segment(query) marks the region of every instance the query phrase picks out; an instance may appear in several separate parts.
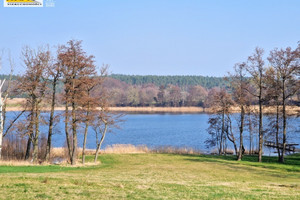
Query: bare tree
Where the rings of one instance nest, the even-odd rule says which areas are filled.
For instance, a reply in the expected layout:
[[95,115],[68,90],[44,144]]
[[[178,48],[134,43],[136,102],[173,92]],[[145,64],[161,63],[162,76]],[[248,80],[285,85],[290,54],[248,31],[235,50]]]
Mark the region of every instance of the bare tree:
[[267,90],[266,89],[268,100],[268,104],[271,106],[276,106],[276,110],[275,121],[273,116],[272,115],[268,117],[269,119],[268,127],[267,132],[269,136],[273,135],[275,130],[275,139],[278,156],[279,162],[281,157],[281,152],[279,143],[279,139],[280,135],[279,136],[280,127],[282,127],[280,123],[280,115],[281,117],[280,110],[280,98],[281,94],[280,87],[280,81],[279,74],[277,73],[275,68],[271,66],[271,67],[268,68],[266,72],[266,76]]
[[139,90],[138,86],[134,86],[133,85],[129,86],[129,87],[127,91],[127,105],[134,106],[138,106],[140,103],[139,94]]
[[[85,77],[83,81],[84,81],[83,87],[84,93],[83,105],[82,106],[84,114],[83,116],[85,125],[84,136],[82,154],[82,163],[85,164],[85,151],[86,147],[88,130],[90,125],[90,122],[96,117],[94,113],[97,113],[97,109],[100,107],[101,110],[103,110],[103,105],[107,105],[107,95],[102,92],[102,85],[107,75],[108,65],[104,66],[100,69],[100,76],[94,77],[96,78],[90,77]],[[100,89],[101,96],[98,94]]]
[[246,63],[239,63],[234,66],[234,72],[233,74],[229,74],[231,86],[233,90],[233,98],[236,104],[239,106],[240,110],[240,116],[238,121],[239,123],[239,129],[240,143],[238,155],[237,159],[238,161],[242,159],[243,153],[244,152],[243,137],[245,118],[245,112],[247,105],[249,106],[248,98],[247,95],[248,81],[245,74],[245,69]]
[[[70,160],[72,165],[76,165],[77,153],[77,139],[78,125],[80,122],[80,118],[78,118],[78,114],[79,108],[83,103],[84,91],[83,87],[85,78],[94,76],[96,74],[94,62],[94,56],[89,56],[84,52],[82,48],[81,41],[70,40],[66,45],[62,46],[58,55],[58,62],[60,63],[64,81],[64,89],[65,111],[65,130],[69,155]],[[68,110],[70,105],[71,111]]]
[[106,77],[104,81],[103,86],[108,89],[108,93],[109,102],[114,106],[122,106],[126,105],[126,92],[128,89],[128,84],[127,84],[124,82],[119,81],[119,80],[108,77]]
[[143,106],[150,106],[155,104],[155,98],[157,101],[157,96],[158,90],[157,86],[156,86],[153,84],[144,84],[146,85],[142,85],[139,92],[140,105]]
[[[226,122],[231,122],[226,119],[229,117],[230,112],[230,108],[233,104],[235,102],[233,102],[231,97],[224,88],[219,91],[215,91],[213,97],[212,96],[212,101],[210,105],[215,113],[218,115],[215,117],[210,118],[208,122],[209,122],[210,126],[212,126],[211,130],[212,130],[211,135],[216,137],[219,138],[219,142],[216,143],[219,145],[218,149],[220,154],[226,153],[225,148],[226,138],[227,134],[226,135],[226,130],[228,130],[229,126]],[[231,137],[232,140],[229,140],[235,144],[235,140],[234,137]],[[209,134],[210,133],[210,129],[208,129]],[[227,132],[228,134],[230,130]]]
[[253,92],[249,90],[247,91],[249,92],[258,99],[259,109],[259,144],[258,161],[262,163],[262,157],[263,149],[262,151],[263,145],[263,132],[264,134],[263,127],[263,108],[265,88],[264,80],[265,74],[265,63],[263,58],[264,50],[260,48],[257,47],[252,55],[248,57],[248,61],[246,69],[251,76],[252,80],[252,84],[253,84],[256,90]]
[[210,136],[205,142],[207,147],[208,148],[216,146],[218,150],[218,153],[221,154],[221,150],[222,144],[221,145],[222,129],[222,120],[220,116],[218,115],[214,116],[211,116],[208,121],[209,126],[207,129],[207,131]]
[[233,144],[235,152],[235,155],[238,155],[238,152],[236,142],[236,138],[235,138],[232,126],[232,122],[229,112],[226,116],[225,125],[225,130],[228,140]]
[[203,106],[205,98],[207,97],[208,93],[206,89],[199,85],[195,85],[197,86],[193,86],[189,87],[188,92],[187,101],[188,105],[195,106]]
[[169,97],[168,95],[169,99],[168,97],[171,106],[173,106],[178,107],[180,104],[180,102],[182,98],[181,90],[180,87],[173,85],[168,85],[167,92],[168,90]]
[[224,120],[222,114],[219,114],[213,115],[209,118],[208,122],[209,126],[207,130],[210,136],[205,142],[207,147],[211,147],[216,146],[218,150],[219,155],[225,153],[226,153],[226,148],[225,150],[226,144],[226,139],[228,139],[233,145],[235,153],[236,156],[238,153],[236,142],[236,137],[235,139],[232,123],[231,117],[230,113],[228,113],[224,116]]
[[54,121],[55,117],[54,114],[56,102],[57,85],[61,76],[61,65],[58,63],[53,63],[56,61],[52,61],[49,65],[47,71],[49,78],[48,82],[51,84],[51,108],[50,112],[49,125],[47,141],[45,159],[47,161],[49,161],[51,154],[51,150],[52,140]]
[[[9,51],[8,61],[9,59],[10,69],[11,69],[10,72],[9,78],[7,82],[7,86],[5,91],[4,92],[3,97],[4,95],[3,106],[3,125],[4,125],[3,129],[5,129],[6,121],[6,114],[7,100],[11,93],[13,89],[12,78],[14,71],[14,65],[15,67],[14,61],[11,56],[10,52]],[[7,129],[6,132],[3,136],[4,137],[7,133]]]
[[[254,144],[254,140],[256,137],[257,144],[258,146],[258,135],[255,130],[256,130],[257,126],[257,114],[251,106],[247,106],[246,109],[245,125],[247,128],[249,135],[249,154],[251,155],[255,153],[256,150],[258,153],[258,147],[257,145],[255,150]],[[251,103],[251,96],[248,95],[250,101]]]
[[[280,103],[282,107],[282,121],[283,119],[282,125],[283,139],[282,144],[283,144],[281,156],[279,157],[279,161],[283,163],[285,154],[286,147],[287,129],[287,120],[286,107],[288,99],[292,97],[300,88],[300,82],[297,73],[300,65],[299,58],[300,60],[299,49],[293,50],[289,47],[285,49],[275,49],[270,52],[270,56],[268,58],[270,64],[274,67],[276,76],[276,80],[275,81],[281,94],[280,95]],[[276,97],[279,98],[279,96]]]
[[102,110],[97,112],[98,115],[97,116],[94,120],[92,124],[92,128],[93,128],[96,138],[96,151],[94,159],[94,162],[97,162],[98,156],[100,150],[106,135],[110,128],[114,127],[115,128],[119,128],[118,124],[124,120],[122,120],[123,114],[115,114],[108,111],[108,109],[102,109]]
[[159,106],[164,106],[166,102],[166,89],[164,85],[161,85],[160,84],[159,89],[157,96],[157,102]]
[[[12,78],[13,76],[14,67],[15,65],[13,60],[11,57],[10,53],[9,52],[8,59],[10,67],[10,74],[8,80],[3,80],[2,83],[2,89],[0,90],[1,94],[0,96],[1,97],[2,106],[1,111],[2,109],[1,116],[1,125],[2,125],[0,133],[0,146],[2,146],[3,138],[7,136],[13,129],[15,125],[15,124],[18,120],[24,113],[26,111],[26,107],[12,118],[11,120],[7,120],[6,114],[7,100],[10,95],[12,95],[15,86],[14,86]],[[2,155],[1,151],[1,147],[0,150],[0,160]]]
[[40,132],[39,128],[40,126],[40,120],[41,104],[44,98],[47,86],[47,77],[46,70],[48,67],[50,59],[50,50],[40,47],[36,52],[28,47],[25,47],[22,52],[23,58],[24,63],[26,67],[26,71],[24,75],[19,80],[20,83],[18,87],[19,92],[25,94],[27,101],[27,105],[30,109],[29,113],[29,126],[27,130],[28,139],[27,148],[26,152],[25,159],[28,159],[30,154],[31,145],[32,143],[33,147],[32,161],[36,162],[38,158],[38,143]]
[[109,107],[111,104],[109,97],[110,94],[105,86],[102,82],[105,82],[108,66],[105,66],[101,68],[100,79],[100,84],[97,84],[94,89],[93,93],[94,97],[98,100],[97,103],[98,108],[96,109],[91,110],[91,114],[93,117],[91,120],[91,126],[94,131],[96,139],[96,151],[95,155],[94,162],[97,162],[98,156],[100,150],[104,140],[107,133],[112,128],[119,128],[118,124],[123,121],[122,118],[123,114],[117,114],[109,111]]

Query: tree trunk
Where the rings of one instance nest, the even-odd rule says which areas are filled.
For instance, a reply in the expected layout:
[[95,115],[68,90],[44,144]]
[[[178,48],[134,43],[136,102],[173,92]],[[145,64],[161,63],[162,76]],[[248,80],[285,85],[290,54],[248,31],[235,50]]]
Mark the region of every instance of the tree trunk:
[[68,153],[70,161],[71,161],[72,153],[71,153],[72,151],[70,141],[69,129],[68,125],[69,121],[69,113],[68,106],[68,102],[66,102],[65,111],[65,128],[66,140],[68,151]]
[[235,140],[233,140],[234,142],[233,141],[235,152],[236,156],[238,151],[237,150],[237,146]]
[[72,130],[73,138],[73,142],[72,146],[73,145],[72,150],[71,163],[72,165],[76,165],[77,149],[77,131],[76,116],[75,103],[73,99],[72,106]]
[[263,140],[262,125],[262,106],[260,102],[259,107],[259,150],[258,154],[259,152],[258,162],[262,162],[262,154]]
[[3,114],[4,116],[3,109],[3,104],[4,104],[2,100],[2,88],[5,82],[5,80],[1,81],[0,79],[0,161],[2,158],[2,149],[3,139],[4,123]]
[[248,120],[249,118],[249,138],[250,136],[249,144],[250,142],[249,147],[249,154],[252,155],[253,151],[253,138],[252,127],[251,114],[250,111],[248,115],[249,115]]
[[[90,108],[90,104],[88,101],[88,104],[86,116],[86,120],[87,120],[85,124],[84,139],[83,143],[82,156],[82,164],[85,164],[85,152],[86,146],[87,136],[89,124],[89,120]],[[89,91],[88,94],[89,96]]]
[[258,162],[262,162],[263,144],[263,120],[262,122],[263,118],[262,103],[262,86],[260,82],[260,89],[259,93],[260,91],[259,98],[259,143]]
[[35,128],[34,132],[36,132],[32,135],[34,136],[33,139],[33,154],[32,159],[33,163],[37,163],[38,159],[38,155],[39,147],[38,143],[39,141],[39,119],[40,113],[38,109],[39,108],[36,108],[35,115]]
[[223,110],[222,115],[222,128],[221,133],[220,144],[219,155],[223,154],[223,148],[222,150],[223,142],[224,133],[225,125],[225,113]]
[[28,139],[26,152],[25,156],[25,160],[28,160],[30,156],[31,146],[34,135],[34,130],[33,132],[34,125],[34,121],[35,113],[34,115],[35,108],[35,104],[36,100],[33,96],[31,104],[31,108],[30,115],[31,113],[29,127],[28,126],[29,135],[28,133],[29,138]]
[[280,163],[281,158],[281,154],[280,151],[281,151],[279,147],[279,106],[278,97],[276,100],[277,104],[276,107],[276,144],[278,155],[278,160]]
[[27,146],[25,156],[25,160],[28,160],[30,156],[31,145],[32,141],[32,132],[29,136],[27,143]]
[[229,126],[230,130],[230,134],[229,136],[229,131],[225,131],[227,132],[227,138],[233,143],[235,151],[235,155],[239,154],[238,153],[237,149],[236,140],[232,131],[232,127],[231,120],[229,117]]
[[5,78],[3,81],[0,81],[0,161],[2,158],[2,153],[3,137],[5,136],[4,131],[4,127],[6,115],[6,99],[8,95],[9,94],[4,95],[3,100],[2,97],[2,89],[5,82]]
[[54,78],[52,86],[53,86],[52,100],[51,103],[51,110],[49,122],[49,126],[47,142],[46,152],[45,159],[48,162],[50,158],[51,154],[51,148],[52,136],[53,128],[54,114],[55,104],[56,88],[57,80],[58,79]]
[[83,144],[82,155],[82,164],[85,164],[85,152],[86,146],[87,136],[89,124],[88,120],[85,125],[84,138]]
[[283,163],[284,163],[284,159],[286,148],[286,103],[285,86],[285,80],[283,80],[282,97],[282,109],[283,125],[283,146],[280,162]]
[[243,136],[244,120],[245,113],[244,108],[244,106],[241,106],[241,111],[240,115],[241,119],[239,130],[240,130],[240,144],[238,156],[237,160],[240,161],[242,158],[244,149],[243,144]]
[[105,128],[102,134],[102,135],[101,139],[97,145],[97,147],[95,155],[94,162],[96,163],[98,158],[98,154],[100,149],[105,137],[107,129],[107,123],[105,123]]

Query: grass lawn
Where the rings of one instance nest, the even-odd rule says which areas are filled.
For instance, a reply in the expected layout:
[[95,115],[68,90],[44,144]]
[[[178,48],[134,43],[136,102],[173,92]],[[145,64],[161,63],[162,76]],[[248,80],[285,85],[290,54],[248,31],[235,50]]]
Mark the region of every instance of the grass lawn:
[[[82,167],[38,166],[0,166],[0,199],[114,199],[300,199],[300,154],[291,156],[287,158],[287,164],[276,164],[276,158],[264,158],[265,163],[256,163],[256,157],[247,156],[244,161],[236,162],[232,156],[207,156],[163,154],[106,154],[100,156],[102,165]],[[88,160],[92,161],[92,157],[88,157]]]

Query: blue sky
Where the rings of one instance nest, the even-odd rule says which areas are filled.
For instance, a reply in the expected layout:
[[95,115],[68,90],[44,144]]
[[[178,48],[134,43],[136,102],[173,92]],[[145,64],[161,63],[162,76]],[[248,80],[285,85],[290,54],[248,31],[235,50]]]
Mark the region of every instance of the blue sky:
[[[20,53],[23,45],[28,45],[34,48],[44,44],[54,45],[66,43],[69,39],[76,39],[83,40],[85,50],[96,57],[97,64],[109,64],[111,73],[133,74],[176,75],[197,75],[220,76],[226,75],[235,63],[245,61],[257,45],[263,47],[267,52],[275,47],[283,47],[290,46],[295,47],[300,39],[300,0],[284,0],[280,1],[272,0],[182,0],[101,0],[56,0],[54,8],[3,8],[3,1],[0,6],[0,49],[9,50],[16,61],[16,72],[20,73],[25,70],[20,60]],[[1,73],[8,73],[6,58],[4,59]]]

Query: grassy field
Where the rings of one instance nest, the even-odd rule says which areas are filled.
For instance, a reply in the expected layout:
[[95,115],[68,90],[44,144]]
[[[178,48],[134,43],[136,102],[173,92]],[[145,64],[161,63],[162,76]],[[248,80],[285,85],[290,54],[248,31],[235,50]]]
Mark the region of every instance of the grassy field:
[[[164,154],[105,154],[100,156],[101,164],[92,166],[80,167],[40,166],[0,166],[0,199],[300,199],[300,154],[288,157],[287,164],[276,164],[276,158],[264,157],[264,163],[256,163],[256,157],[245,157],[245,161],[236,162],[232,156],[207,156]],[[92,161],[92,156],[87,159]]]

